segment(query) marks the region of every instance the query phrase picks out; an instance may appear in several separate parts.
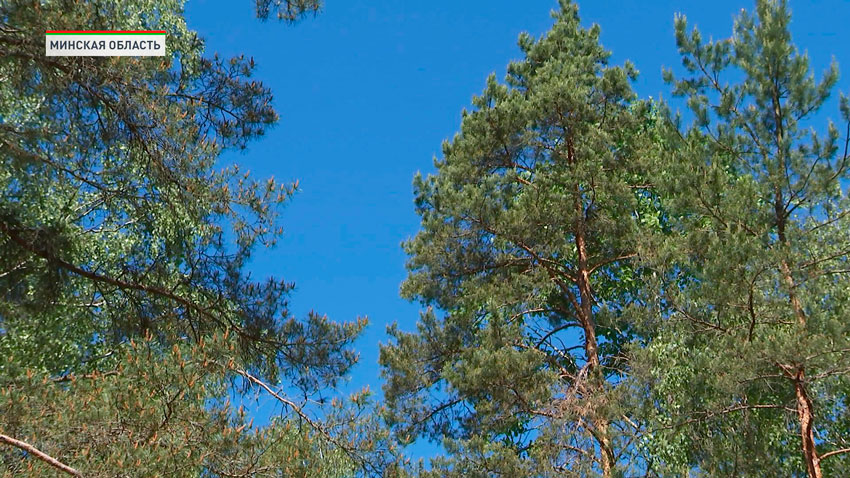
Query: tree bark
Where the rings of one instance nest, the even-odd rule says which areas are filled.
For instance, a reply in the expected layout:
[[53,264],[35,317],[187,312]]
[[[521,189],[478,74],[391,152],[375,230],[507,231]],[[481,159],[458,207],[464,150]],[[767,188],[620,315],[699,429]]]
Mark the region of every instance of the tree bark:
[[[592,307],[594,299],[590,279],[590,271],[587,252],[586,226],[580,186],[575,186],[576,201],[575,239],[577,254],[577,279],[580,298],[578,314],[585,337],[584,347],[587,361],[589,386],[588,390],[594,399],[604,391],[604,378],[601,368]],[[595,431],[594,435],[599,447],[599,460],[602,470],[602,478],[612,478],[614,470],[614,455],[609,433],[610,424],[608,419],[599,413],[598,407],[594,407],[594,416],[591,421]]]
[[[794,367],[788,367],[786,373],[792,381],[795,393],[797,411],[801,440],[801,448],[808,478],[822,478],[822,472],[816,444],[814,437],[814,411],[812,402],[809,396],[805,381],[805,367],[802,363]],[[780,272],[788,290],[789,300],[799,327],[804,330],[807,323],[807,317],[796,292],[796,286],[789,263],[784,257],[780,262]],[[787,247],[789,242],[785,234],[785,222],[786,218],[783,198],[778,186],[775,191],[775,208],[778,238],[781,247]]]
[[822,472],[814,438],[814,423],[813,407],[804,382],[804,372],[801,368],[794,379],[794,384],[798,415],[802,444],[802,449],[808,477],[811,478],[822,478]]

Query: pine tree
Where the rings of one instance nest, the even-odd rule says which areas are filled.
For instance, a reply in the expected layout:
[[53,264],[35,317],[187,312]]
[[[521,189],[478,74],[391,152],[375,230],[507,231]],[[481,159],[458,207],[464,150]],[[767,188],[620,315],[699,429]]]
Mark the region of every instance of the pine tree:
[[[689,468],[699,471],[699,476],[808,477],[839,476],[847,467],[850,435],[847,405],[850,330],[846,316],[850,300],[848,284],[848,198],[842,189],[848,178],[848,135],[830,122],[824,125],[817,114],[836,84],[839,75],[835,63],[816,82],[807,55],[798,52],[789,34],[790,14],[786,1],[757,0],[754,15],[745,12],[736,20],[732,38],[705,43],[696,29],[689,33],[684,16],[676,19],[676,36],[686,74],[678,79],[666,72],[676,95],[686,98],[694,121],[681,138],[679,159],[669,164],[657,182],[675,229],[651,255],[667,265],[661,299],[667,311],[648,350],[657,431],[652,443],[658,456],[678,476],[686,476]],[[850,128],[848,102],[841,98],[842,116]]]
[[294,22],[308,14],[316,14],[321,9],[323,1],[318,0],[255,0],[255,4],[257,17],[262,20],[266,20],[273,17],[286,22]]
[[407,244],[410,274],[402,289],[403,295],[429,306],[413,334],[390,328],[395,343],[382,347],[381,358],[387,380],[385,392],[391,422],[402,440],[427,439],[444,440],[449,457],[434,461],[433,476],[591,476],[616,477],[640,461],[630,443],[635,433],[624,406],[624,391],[617,386],[629,367],[623,346],[634,338],[628,317],[630,307],[639,301],[635,287],[641,272],[634,266],[636,231],[659,224],[652,198],[643,179],[644,159],[656,150],[656,125],[651,104],[636,100],[629,83],[637,75],[632,65],[609,66],[609,53],[599,43],[599,27],[581,28],[576,6],[563,0],[551,30],[538,40],[524,33],[518,42],[526,58],[510,64],[505,85],[490,76],[483,94],[473,99],[475,110],[463,113],[461,132],[443,146],[443,158],[436,161],[437,174],[415,179],[417,211],[422,220],[422,231]]
[[[0,0],[0,473],[4,476],[41,476],[70,469],[88,476],[113,476],[123,468],[127,476],[278,476],[292,473],[334,477],[353,474],[376,446],[375,421],[356,421],[350,413],[364,413],[365,397],[358,397],[352,408],[328,409],[323,420],[302,405],[342,377],[357,360],[351,346],[366,320],[338,324],[318,314],[296,319],[288,312],[287,295],[293,285],[277,278],[255,283],[245,270],[255,248],[272,245],[280,231],[276,214],[295,186],[255,180],[234,167],[218,170],[215,164],[223,150],[244,147],[277,121],[270,90],[251,77],[255,62],[243,56],[227,59],[204,56],[203,41],[185,25],[181,1],[114,0],[68,1]],[[45,57],[44,30],[76,29],[82,26],[102,30],[159,29],[168,31],[167,56],[143,58]],[[227,399],[250,389],[276,397],[287,412],[276,424],[257,432]],[[304,399],[293,400],[281,391],[298,392]]]

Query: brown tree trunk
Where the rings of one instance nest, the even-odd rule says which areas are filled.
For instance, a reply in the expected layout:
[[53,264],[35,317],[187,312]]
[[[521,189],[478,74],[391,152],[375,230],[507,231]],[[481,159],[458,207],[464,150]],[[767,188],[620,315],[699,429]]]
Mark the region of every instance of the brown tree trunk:
[[[784,368],[794,387],[801,442],[801,448],[808,478],[823,478],[819,457],[814,437],[814,411],[812,402],[809,396],[805,381],[805,365],[797,365],[796,367],[788,366]],[[788,260],[782,259],[780,263],[780,271],[788,291],[789,300],[799,327],[804,330],[807,323],[807,317],[800,301],[796,293],[796,286]],[[775,207],[778,237],[782,247],[788,247],[788,240],[785,234],[785,224],[786,216],[781,192],[777,186],[775,193]]]
[[[595,331],[595,325],[592,308],[594,299],[590,279],[590,272],[587,255],[586,228],[580,188],[576,186],[576,205],[575,238],[577,253],[577,281],[580,297],[580,308],[578,312],[585,338],[584,346],[587,360],[590,399],[595,400],[604,390],[604,377],[601,367]],[[609,432],[610,425],[608,419],[601,415],[598,410],[594,410],[591,422],[594,429],[594,435],[599,447],[599,462],[601,466],[603,478],[613,478],[615,460]]]
[[813,412],[813,408],[804,381],[804,372],[801,368],[798,372],[794,380],[794,384],[797,407],[802,443],[802,449],[808,477],[811,478],[823,478],[820,462],[814,439]]
[[[604,391],[604,378],[598,352],[598,347],[595,335],[595,325],[590,315],[582,324],[585,336],[585,350],[588,363],[588,385],[587,389],[590,400],[601,400],[601,396]],[[612,478],[614,469],[614,454],[609,432],[610,425],[608,419],[598,411],[598,405],[594,410],[591,422],[594,429],[594,435],[599,447],[599,460],[602,470],[602,478]]]
[[608,432],[609,424],[608,419],[601,418],[594,421],[594,426],[597,430],[597,438],[600,448],[600,455],[602,471],[602,476],[605,478],[612,478],[614,469],[614,460],[613,451]]
[[[585,349],[588,361],[588,376],[589,386],[587,387],[591,400],[598,400],[604,391],[604,378],[602,374],[595,334],[595,326],[591,320],[583,324],[585,336]],[[592,419],[593,433],[599,447],[599,460],[602,470],[602,478],[612,478],[614,469],[614,453],[609,433],[610,423],[598,410],[594,410]]]

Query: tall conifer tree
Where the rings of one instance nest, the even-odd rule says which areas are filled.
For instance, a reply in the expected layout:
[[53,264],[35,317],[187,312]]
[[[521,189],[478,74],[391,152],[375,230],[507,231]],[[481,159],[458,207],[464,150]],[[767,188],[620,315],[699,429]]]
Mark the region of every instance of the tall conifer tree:
[[682,79],[666,73],[676,95],[686,98],[695,121],[682,137],[680,156],[658,178],[676,233],[665,237],[665,245],[647,254],[670,264],[661,299],[668,311],[647,351],[652,356],[653,400],[659,411],[653,443],[660,456],[681,477],[692,467],[707,476],[773,477],[778,476],[837,477],[850,467],[850,435],[847,404],[850,351],[848,256],[850,249],[847,187],[850,113],[846,99],[841,98],[841,111],[847,126],[840,129],[817,116],[839,77],[834,63],[817,81],[811,71],[808,56],[799,52],[790,39],[790,12],[785,1],[757,0],[754,14],[741,13],[730,39],[705,43],[696,29],[689,33],[684,16],[676,19],[676,36],[686,73]]
[[415,180],[417,210],[422,219],[422,231],[407,244],[410,274],[402,289],[405,296],[432,307],[423,314],[415,334],[391,328],[395,342],[383,348],[381,358],[388,381],[385,390],[392,421],[403,440],[423,436],[444,441],[450,457],[435,462],[434,476],[590,476],[615,477],[634,464],[633,429],[617,385],[627,368],[622,346],[632,338],[626,309],[636,300],[633,238],[640,224],[658,223],[641,174],[643,160],[653,152],[655,126],[650,105],[636,100],[629,83],[637,74],[631,65],[609,66],[609,53],[599,43],[599,27],[582,28],[575,5],[563,0],[551,30],[538,40],[523,34],[518,42],[526,58],[510,64],[504,85],[491,76],[482,95],[473,99],[474,111],[464,112],[460,133],[443,145],[443,158],[436,161],[437,174]]

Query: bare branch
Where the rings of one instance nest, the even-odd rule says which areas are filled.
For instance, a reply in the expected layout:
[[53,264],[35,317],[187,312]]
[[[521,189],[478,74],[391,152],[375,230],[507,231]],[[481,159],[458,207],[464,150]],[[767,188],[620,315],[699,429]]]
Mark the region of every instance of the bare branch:
[[330,443],[336,446],[347,455],[356,463],[364,467],[370,467],[371,463],[366,459],[354,451],[351,446],[348,446],[336,438],[323,426],[308,416],[302,407],[278,393],[271,387],[263,381],[246,371],[239,369],[234,369],[235,372],[264,390],[277,400],[292,410],[312,428],[326,439]]
[[82,473],[75,469],[46,454],[28,443],[21,441],[0,433],[0,442],[7,444],[20,449],[54,467],[70,475],[77,477],[83,477]]
[[819,457],[820,461],[822,461],[828,457],[836,455],[850,452],[850,448],[843,448],[845,449],[840,449],[831,451],[823,454]]

